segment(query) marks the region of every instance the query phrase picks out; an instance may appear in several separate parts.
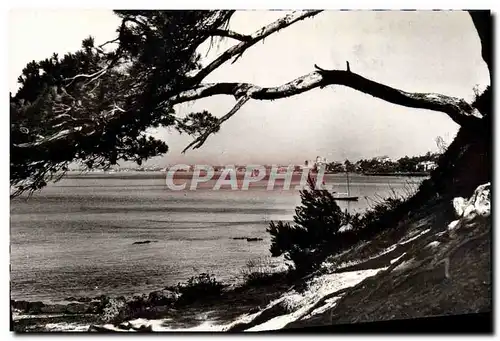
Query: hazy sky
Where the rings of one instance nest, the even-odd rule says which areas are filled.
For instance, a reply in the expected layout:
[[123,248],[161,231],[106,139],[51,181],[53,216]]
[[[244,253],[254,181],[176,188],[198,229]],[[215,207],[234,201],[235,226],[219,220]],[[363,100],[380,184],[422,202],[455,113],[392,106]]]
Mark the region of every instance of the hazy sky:
[[[471,100],[476,83],[482,89],[489,83],[488,72],[480,53],[480,42],[469,15],[463,12],[410,12],[326,11],[310,19],[296,23],[248,49],[234,65],[229,62],[208,77],[206,82],[227,81],[239,81],[253,83],[260,86],[276,86],[313,71],[315,64],[328,69],[336,68],[345,69],[346,59],[350,62],[351,70],[365,77],[406,91],[419,92],[436,92]],[[210,137],[202,148],[182,155],[181,151],[193,138],[165,129],[157,129],[153,134],[166,140],[170,148],[169,154],[147,163],[161,165],[180,163],[240,164],[251,163],[292,163],[297,164],[320,155],[330,160],[355,159],[384,155],[396,158],[406,155],[415,155],[436,150],[435,138],[442,135],[448,143],[455,136],[458,126],[443,113],[408,108],[391,104],[345,87],[331,86],[323,89],[316,89],[294,97],[272,101],[250,101],[231,119],[224,124],[219,133]],[[11,92],[17,89],[16,79],[27,62],[46,58],[54,52],[61,54],[78,49],[83,38],[92,34],[98,43],[114,38],[119,19],[108,10],[26,10],[12,10],[10,14],[9,71],[9,84]],[[242,33],[250,33],[287,13],[278,11],[242,11],[235,14],[229,28]],[[180,115],[205,109],[219,116],[226,114],[236,103],[232,96],[215,96],[177,106]],[[229,39],[220,43],[217,49],[212,49],[204,60],[206,64],[236,42]],[[206,56],[206,45],[200,51]]]

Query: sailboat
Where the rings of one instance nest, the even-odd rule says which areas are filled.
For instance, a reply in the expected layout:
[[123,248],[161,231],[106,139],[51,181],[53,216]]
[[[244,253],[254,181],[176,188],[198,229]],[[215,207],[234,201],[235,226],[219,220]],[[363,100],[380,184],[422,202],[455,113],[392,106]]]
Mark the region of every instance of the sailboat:
[[347,193],[336,193],[334,194],[341,195],[343,196],[334,196],[334,199],[337,201],[358,201],[359,196],[351,196],[350,193],[350,184],[349,175],[348,171],[346,171],[347,185]]

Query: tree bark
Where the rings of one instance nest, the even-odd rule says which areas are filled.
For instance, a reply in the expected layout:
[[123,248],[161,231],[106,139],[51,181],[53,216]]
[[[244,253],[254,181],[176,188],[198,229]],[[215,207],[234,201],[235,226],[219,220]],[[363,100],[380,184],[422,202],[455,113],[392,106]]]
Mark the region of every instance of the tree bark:
[[434,93],[412,93],[401,90],[370,80],[350,71],[340,70],[325,70],[317,67],[318,71],[307,74],[280,86],[264,88],[248,83],[229,83],[231,82],[202,84],[194,89],[183,92],[171,98],[171,103],[176,104],[216,95],[232,95],[237,98],[249,94],[250,98],[257,100],[274,100],[294,96],[318,87],[322,88],[329,85],[343,85],[392,103],[409,107],[443,112],[447,114],[458,124],[462,124],[481,118],[480,114],[469,104],[465,100],[450,96]]
[[487,65],[490,72],[490,85],[492,80],[493,63],[492,52],[492,18],[491,11],[487,10],[469,10],[469,14],[478,33],[481,43],[482,50],[481,51],[482,57]]

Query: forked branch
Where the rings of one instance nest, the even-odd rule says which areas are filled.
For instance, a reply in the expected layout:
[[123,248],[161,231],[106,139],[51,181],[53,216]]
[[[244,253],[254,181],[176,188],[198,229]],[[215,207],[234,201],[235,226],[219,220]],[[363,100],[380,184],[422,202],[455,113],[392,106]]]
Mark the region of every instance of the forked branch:
[[216,125],[212,128],[208,128],[204,133],[189,144],[181,153],[185,153],[189,148],[196,149],[200,148],[211,134],[216,133],[222,124],[231,117],[250,99],[250,95],[245,95],[240,98],[230,112],[222,117],[218,120]]
[[[432,110],[445,113],[454,121],[460,125],[467,124],[482,118],[479,112],[463,99],[436,93],[415,93],[403,91],[368,79],[351,71],[347,61],[347,70],[327,70],[315,65],[317,70],[280,86],[263,88],[249,83],[220,83],[202,84],[196,88],[181,93],[171,98],[171,103],[181,103],[215,95],[232,95],[238,98],[242,96],[248,97],[245,102],[249,99],[262,100],[272,100],[294,96],[318,87],[322,88],[331,85],[343,85],[391,103],[412,108]],[[195,140],[196,148],[200,147],[208,136]],[[191,143],[183,152],[193,145]]]
[[217,58],[191,78],[191,84],[197,84],[203,80],[207,76],[225,62],[234,57],[239,56],[247,49],[272,34],[297,22],[306,18],[314,16],[323,11],[319,10],[312,10],[308,11],[296,11],[281,18],[268,25],[261,28],[246,38],[240,43],[228,49]]

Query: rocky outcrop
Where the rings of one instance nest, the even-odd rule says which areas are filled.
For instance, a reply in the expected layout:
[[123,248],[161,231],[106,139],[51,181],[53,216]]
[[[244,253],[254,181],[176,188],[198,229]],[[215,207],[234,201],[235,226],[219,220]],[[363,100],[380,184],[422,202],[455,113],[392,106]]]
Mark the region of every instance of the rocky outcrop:
[[161,290],[159,291],[155,291],[150,293],[148,297],[148,303],[152,305],[153,306],[167,306],[172,304],[177,301],[180,296],[180,294],[171,290]]
[[54,304],[46,304],[42,302],[35,302],[19,301],[11,300],[11,306],[14,311],[20,314],[32,315],[47,314],[96,314],[100,312],[99,307],[102,303],[96,301],[85,303]]
[[38,302],[19,301],[11,300],[11,306],[13,310],[19,312],[27,314],[38,314],[42,313],[45,308],[46,310],[46,305],[42,302],[36,301]]
[[453,205],[458,218],[457,220],[453,221],[448,225],[448,229],[452,235],[457,230],[464,226],[473,226],[475,221],[479,218],[485,218],[490,216],[491,208],[491,196],[490,192],[491,186],[490,182],[480,186],[475,191],[471,198],[467,200],[461,197],[458,197],[453,200]]
[[90,308],[90,305],[88,304],[71,303],[66,306],[66,312],[70,314],[83,314],[89,312]]

